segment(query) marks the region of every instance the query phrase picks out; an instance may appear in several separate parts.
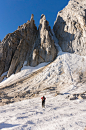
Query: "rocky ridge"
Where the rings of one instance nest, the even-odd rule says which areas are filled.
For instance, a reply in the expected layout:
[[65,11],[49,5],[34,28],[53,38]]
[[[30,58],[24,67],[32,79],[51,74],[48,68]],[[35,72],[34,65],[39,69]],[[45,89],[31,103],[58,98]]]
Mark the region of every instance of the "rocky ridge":
[[[18,29],[12,33],[8,34],[3,40],[0,44],[0,77],[0,81],[2,81],[4,77],[8,77],[12,74],[21,71],[21,69],[24,63],[24,61],[28,61],[26,65],[35,66],[43,62],[52,62],[56,57],[58,53],[58,49],[56,46],[54,37],[56,36],[57,40],[58,38],[58,43],[63,51],[67,52],[74,53],[81,55],[86,55],[86,8],[85,10],[86,5],[86,1],[84,0],[70,0],[67,6],[57,14],[57,17],[53,27],[53,32],[51,29],[49,25],[49,22],[46,20],[45,15],[41,15],[40,24],[38,30],[35,24],[33,15],[31,16],[31,20],[18,27]],[[8,71],[6,75],[4,76],[1,76],[5,71]]]
[[67,52],[74,53],[81,55],[85,55],[86,57],[86,0],[70,0],[67,6],[57,14],[57,17],[53,27],[53,29],[59,42],[59,44],[63,51]]
[[[13,82],[15,83],[7,84],[1,83],[0,86],[0,104],[2,105],[18,101],[40,95],[40,94],[44,93],[44,94],[48,93],[50,94],[54,93],[54,95],[63,94],[69,94],[67,98],[71,100],[76,99],[83,98],[81,99],[86,99],[86,66],[86,50],[85,52],[86,46],[86,11],[85,9],[86,5],[86,1],[84,0],[70,0],[68,4],[63,10],[58,13],[57,18],[54,24],[53,30],[52,31],[49,25],[49,22],[46,20],[45,15],[41,15],[40,24],[38,30],[37,29],[34,23],[33,16],[32,14],[31,19],[31,20],[27,22],[27,23],[19,27],[18,28],[14,33],[8,34],[4,40],[0,43],[0,61],[1,59],[0,70],[1,74],[6,71],[8,70],[7,76],[9,77],[12,73],[16,73],[20,71],[23,65],[24,61],[27,61],[26,65],[34,66],[34,67],[40,63],[45,62],[49,62],[51,63],[41,69],[31,74],[25,79],[18,81]],[[5,76],[1,76],[1,81],[4,77]],[[12,44],[10,41],[11,38]]]
[[57,55],[57,51],[53,38],[52,39],[53,35],[51,29],[49,25],[49,22],[46,20],[45,15],[42,14],[41,16],[40,23],[38,31],[38,35],[36,40],[34,46],[31,59],[30,60],[30,66],[35,66],[39,64],[40,63],[45,62],[49,62],[53,61],[56,57]]
[[0,44],[1,45],[0,56],[0,75],[4,72],[8,71],[7,76],[8,78],[11,74],[19,72],[21,69],[25,60],[27,59],[25,58],[29,58],[31,52],[33,47],[34,42],[36,38],[37,30],[37,28],[34,23],[33,16],[32,14],[31,19],[31,20],[24,24],[18,27],[18,29],[12,33],[11,33],[7,35],[6,36]]
[[32,13],[31,20],[29,21],[28,19],[27,23],[22,24],[24,25],[19,26],[17,30],[12,33],[8,34],[3,40],[0,44],[0,75],[8,70],[7,75],[3,76],[1,76],[0,81],[2,81],[5,76],[9,77],[11,74],[19,72],[23,66],[25,60],[26,62],[27,60],[27,64],[25,65],[35,66],[39,64],[39,63],[46,62],[50,62],[54,60],[56,58],[57,54],[57,50],[55,46],[54,40],[52,38],[52,34],[51,29],[48,22],[45,17],[45,15],[42,15],[40,21],[39,29],[37,31],[37,27],[35,26],[34,17]]

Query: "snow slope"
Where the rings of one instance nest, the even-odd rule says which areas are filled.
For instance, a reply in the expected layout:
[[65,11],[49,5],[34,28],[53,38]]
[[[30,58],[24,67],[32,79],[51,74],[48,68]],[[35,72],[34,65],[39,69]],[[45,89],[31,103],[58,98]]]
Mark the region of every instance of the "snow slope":
[[79,100],[81,99],[71,101],[65,98],[68,95],[59,95],[55,97],[52,95],[46,95],[46,105],[45,109],[41,107],[41,97],[32,99],[26,100],[19,102],[3,106],[0,107],[0,130],[84,130],[84,129],[86,125],[86,100]]
[[[62,52],[61,49],[58,44],[58,41],[55,36],[53,31],[52,29],[53,37],[56,46],[59,51],[57,58],[51,63],[42,63],[35,67],[25,66],[26,64],[25,62],[24,65],[22,69],[19,73],[11,75],[11,76],[2,82],[0,84],[0,88],[2,88],[6,86],[8,86],[15,83],[21,81],[19,80],[23,80],[28,77],[29,77],[29,79],[20,85],[24,92],[24,88],[26,90],[34,88],[34,90],[37,89],[43,90],[43,89],[51,87],[56,87],[58,91],[66,93],[70,91],[72,92],[76,90],[77,92],[77,89],[81,89],[82,93],[84,91],[86,91],[85,85],[86,79],[86,58],[85,56],[81,56],[76,54],[66,53],[68,52]],[[42,71],[36,74],[34,74],[34,76],[30,78],[29,76],[34,72],[37,72],[35,71],[40,70],[40,68],[43,68]]]
[[[19,81],[20,80],[24,80],[22,79],[29,77],[27,76],[33,72],[37,71],[39,69],[47,65],[49,63],[45,63],[45,62],[40,64],[37,66],[36,67],[26,66],[27,63],[25,61],[24,64],[20,72],[16,73],[17,74],[12,74],[9,78],[5,78],[0,84],[0,86],[7,85],[8,84],[12,84]],[[6,71],[3,75],[2,73],[2,76],[8,73]]]
[[[62,93],[75,93],[82,92],[86,91],[86,86],[85,88],[86,80],[86,58],[85,56],[81,56],[74,54],[59,52],[58,56],[57,57],[53,62],[49,64],[44,67],[43,67],[42,71],[38,72],[39,73],[34,73],[33,76],[30,77],[26,80],[22,82],[21,83],[21,84],[16,85],[16,92],[15,90],[15,86],[14,89],[8,91],[7,93],[11,95],[10,96],[14,95],[13,93],[21,92],[23,93],[30,90],[33,93],[40,91],[40,92],[45,91],[45,95],[47,92],[50,93],[49,88],[56,90],[53,92],[58,91]],[[29,68],[28,70],[24,70],[10,77],[6,80],[0,83],[0,88],[3,88],[5,86],[10,85],[14,83],[19,81],[20,79],[24,79],[25,76],[29,76],[29,74],[31,71]]]
[[[36,67],[37,68],[32,67],[26,68],[24,63],[24,67],[21,72],[18,73],[13,75],[4,81],[0,83],[0,88],[2,88],[8,85],[8,86],[23,79],[27,77],[27,78],[27,79],[20,83],[13,86],[12,90],[11,91],[11,86],[9,89],[5,90],[5,94],[8,94],[8,96],[12,96],[18,93],[19,94],[24,93],[24,92],[29,90],[33,92],[39,91],[39,97],[34,98],[11,104],[3,106],[0,106],[0,129],[3,130],[84,130],[86,125],[86,99],[69,100],[67,97],[72,94],[77,93],[82,93],[86,91],[86,57],[77,55],[76,54],[64,53],[59,48],[59,52],[57,58],[51,63],[43,63]],[[41,104],[41,98],[42,94],[46,96],[46,105],[45,109],[42,109]],[[55,98],[55,92],[58,91],[63,94],[57,95]],[[28,79],[28,76],[32,73],[34,74],[32,75]],[[41,67],[42,67],[41,71],[39,71]],[[35,71],[37,73],[33,73]]]

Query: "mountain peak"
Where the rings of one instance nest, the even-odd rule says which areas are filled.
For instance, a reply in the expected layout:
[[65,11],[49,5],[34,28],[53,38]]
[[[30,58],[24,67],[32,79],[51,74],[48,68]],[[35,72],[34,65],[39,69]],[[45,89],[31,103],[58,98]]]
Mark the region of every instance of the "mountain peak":
[[[34,66],[36,66],[41,63],[46,62],[53,62],[55,58],[56,58],[58,53],[58,48],[55,46],[60,46],[62,50],[62,51],[66,52],[75,53],[81,55],[86,55],[86,9],[86,1],[84,0],[70,0],[68,4],[63,10],[58,13],[54,26],[52,31],[50,25],[49,27],[49,23],[46,19],[45,15],[43,14],[41,15],[40,22],[38,30],[37,31],[37,27],[35,25],[34,16],[32,13],[30,21],[29,20],[18,28],[16,31],[10,34],[8,34],[0,44],[0,69],[0,75],[7,71],[8,71],[7,77],[8,75],[8,78],[11,74],[16,73],[20,71],[25,61],[27,61],[27,65]],[[57,40],[59,45],[55,44],[57,43]],[[1,77],[1,81],[3,78],[4,77]]]
[[82,55],[86,55],[86,0],[70,0],[67,6],[62,10],[58,13],[53,29],[56,36],[59,42],[58,42],[63,51],[77,54]]
[[34,19],[34,15],[32,13],[31,18],[32,21]]
[[43,14],[42,13],[40,20],[39,30],[42,26],[42,28],[47,28],[45,27],[49,25],[49,23],[46,19],[45,15]]

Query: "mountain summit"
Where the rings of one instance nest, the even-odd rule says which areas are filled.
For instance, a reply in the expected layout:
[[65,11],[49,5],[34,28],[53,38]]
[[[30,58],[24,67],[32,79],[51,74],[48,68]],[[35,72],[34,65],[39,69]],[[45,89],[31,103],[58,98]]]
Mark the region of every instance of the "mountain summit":
[[53,31],[49,25],[49,23],[46,19],[45,15],[43,13],[41,16],[38,31],[34,21],[34,16],[32,13],[30,21],[28,19],[27,23],[22,24],[24,25],[19,26],[17,30],[12,33],[6,35],[6,36],[0,44],[0,80],[1,82],[3,80],[4,76],[1,76],[4,72],[7,72],[6,76],[8,77],[14,73],[16,73],[20,71],[23,66],[24,62],[27,61],[26,65],[35,66],[36,66],[40,63],[47,62],[52,62],[56,57],[59,51],[56,42],[57,40],[60,47],[61,47],[62,51],[67,52],[78,54],[84,56],[82,55],[86,55],[86,11],[85,6],[86,8],[86,4],[85,0],[70,0],[67,6],[57,14],[57,17],[53,27]]
[[53,27],[53,29],[57,38],[59,42],[58,42],[63,51],[77,54],[86,56],[86,0],[70,0],[67,6],[57,14],[57,17]]
[[[0,75],[5,72],[8,71],[7,73],[7,77],[9,77],[11,74],[19,72],[23,66],[24,62],[27,61],[27,65],[34,66],[38,65],[40,63],[45,62],[49,62],[53,61],[56,57],[58,52],[55,46],[54,41],[52,38],[52,34],[53,36],[51,29],[49,25],[49,22],[46,20],[45,15],[42,15],[40,21],[39,29],[37,31],[37,27],[35,25],[34,20],[34,16],[32,13],[31,18],[30,22],[28,19],[27,23],[22,24],[24,25],[19,26],[17,30],[12,33],[8,34],[3,40],[0,44],[1,47],[0,52],[1,56],[0,54]],[[3,80],[4,77],[1,77],[0,80]]]
[[43,14],[41,15],[40,24],[38,29],[38,33],[37,38],[35,42],[33,50],[31,60],[30,58],[31,62],[30,65],[33,66],[35,66],[39,64],[40,63],[45,62],[49,62],[53,61],[56,57],[57,55],[57,51],[53,38],[52,39],[53,35],[51,29],[49,25],[49,23],[46,19],[45,15]]
[[[86,86],[85,88],[86,82],[86,8],[85,10],[86,5],[86,1],[84,0],[70,0],[67,6],[61,11],[57,14],[57,17],[52,30],[51,29],[47,20],[44,14],[41,15],[39,27],[38,30],[35,25],[34,16],[32,13],[31,18],[31,19],[22,25],[18,27],[18,29],[12,33],[8,34],[3,40],[0,44],[0,81],[1,81],[5,78],[3,77],[8,77],[6,80],[0,83],[0,89],[1,97],[8,97],[8,102],[14,102],[18,100],[21,100],[33,97],[34,95],[37,96],[42,93],[46,94],[47,93],[52,93],[56,94],[61,93],[70,93],[70,91],[73,95],[75,92],[77,93],[81,91],[81,96],[86,90]],[[4,102],[6,103],[6,101],[1,101]]]

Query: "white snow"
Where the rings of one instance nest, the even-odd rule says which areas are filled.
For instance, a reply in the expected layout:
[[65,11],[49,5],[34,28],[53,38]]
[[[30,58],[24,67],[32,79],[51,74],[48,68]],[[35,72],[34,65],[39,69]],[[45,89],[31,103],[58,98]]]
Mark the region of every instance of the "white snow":
[[[66,93],[80,93],[86,91],[86,86],[85,84],[81,84],[80,83],[81,87],[77,87],[79,77],[81,73],[85,74],[86,70],[86,57],[77,55],[76,54],[64,53],[59,49],[60,50],[56,59],[56,60],[49,64],[42,72],[37,74],[35,78],[30,80],[31,86],[33,88],[32,84],[37,87],[38,83],[40,83],[47,86],[59,82],[60,86],[64,86],[64,89],[62,88],[61,92],[63,92],[63,95],[57,95],[56,97],[53,95],[45,95],[46,97],[46,107],[44,108],[41,107],[41,96],[36,98],[30,99],[15,103],[3,106],[0,106],[0,130],[84,130],[86,125],[86,101],[85,99],[71,100],[67,99],[68,94]],[[5,85],[13,83],[21,79],[28,77],[28,75],[44,66],[48,64],[49,63],[43,63],[39,65],[36,67],[30,67],[25,66],[26,63],[24,63],[24,66],[20,72],[16,74],[14,74],[4,81],[0,83],[1,88]],[[24,87],[28,87],[23,85],[26,85],[24,84],[20,84]]]
[[[64,53],[60,51],[57,56],[56,60],[51,63],[41,72],[34,76],[34,79],[29,80],[29,86],[28,83],[27,85],[28,81],[26,83],[22,84],[21,85],[22,90],[27,89],[31,90],[30,89],[34,88],[34,90],[38,88],[37,87],[41,89],[52,86],[55,86],[56,83],[58,83],[57,85],[60,90],[60,92],[65,93],[69,93],[82,92],[86,91],[86,89],[85,84],[81,84],[80,81],[80,75],[83,74],[86,78],[86,57],[84,56],[80,56],[76,54],[66,53],[66,52]],[[19,81],[19,80],[23,80],[25,78],[29,76],[29,74],[30,74],[38,69],[39,69],[48,64],[49,63],[42,63],[36,67],[28,67],[24,65],[23,69],[19,73],[11,75],[9,78],[4,81],[0,83],[0,88],[4,87],[4,86],[12,84]],[[78,83],[78,87],[77,85]],[[80,86],[82,87],[79,87]]]
[[0,107],[0,130],[84,130],[84,129],[86,125],[86,100],[77,100],[71,101],[65,98],[67,96],[65,95],[59,95],[55,97],[52,96],[54,95],[46,95],[46,104],[45,108],[42,108],[41,103],[41,97],[36,98],[32,99],[26,100],[19,102],[3,106]]
[[[38,65],[36,67],[26,66],[26,61],[25,61],[23,66],[20,72],[15,74],[12,74],[9,78],[5,78],[0,84],[0,86],[2,86],[15,83],[17,81],[18,83],[18,81],[23,79],[27,77],[28,77],[28,75],[32,73],[33,72],[34,72],[43,67],[47,65],[47,64],[50,62],[46,63],[45,62]],[[6,71],[5,75],[7,73]]]
[[59,46],[58,41],[58,40],[55,35],[53,29],[52,30],[52,35],[53,33],[52,39],[54,40],[55,44],[56,47],[58,51],[62,53],[61,47]]
[[7,75],[7,71],[5,72],[0,76],[4,76]]

